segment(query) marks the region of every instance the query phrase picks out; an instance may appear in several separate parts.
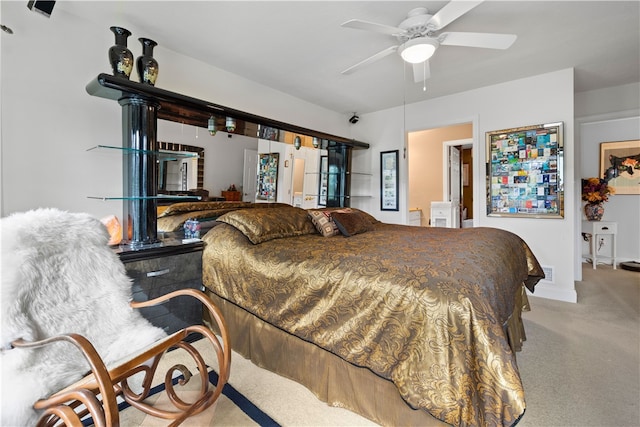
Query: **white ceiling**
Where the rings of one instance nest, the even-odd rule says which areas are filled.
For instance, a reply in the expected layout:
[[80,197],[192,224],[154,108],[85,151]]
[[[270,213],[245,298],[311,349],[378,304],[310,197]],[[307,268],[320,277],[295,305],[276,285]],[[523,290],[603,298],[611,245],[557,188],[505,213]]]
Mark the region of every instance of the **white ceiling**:
[[120,1],[116,2],[58,1],[50,19],[54,20],[57,13],[70,13],[94,22],[106,30],[113,25],[138,28],[134,37],[150,37],[164,47],[340,113],[356,112],[360,114],[521,78],[575,66],[575,91],[579,92],[640,81],[640,1],[488,1],[481,4],[446,27],[446,31],[514,33],[519,37],[509,50],[497,50],[441,46],[431,60],[431,75],[423,92],[422,83],[413,83],[410,67],[405,84],[403,62],[397,54],[393,54],[350,75],[342,75],[340,71],[397,42],[392,36],[341,27],[341,23],[354,18],[395,26],[401,22],[413,7],[426,7],[433,15],[448,1]]

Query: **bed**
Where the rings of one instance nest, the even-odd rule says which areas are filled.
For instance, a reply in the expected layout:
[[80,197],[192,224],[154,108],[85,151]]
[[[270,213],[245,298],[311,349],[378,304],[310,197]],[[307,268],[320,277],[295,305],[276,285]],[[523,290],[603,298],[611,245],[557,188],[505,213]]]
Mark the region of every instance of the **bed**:
[[526,306],[525,286],[531,291],[544,273],[526,243],[513,233],[493,228],[445,229],[386,224],[357,209],[305,210],[288,206],[272,208],[235,209],[216,218],[218,224],[204,235],[203,280],[210,296],[223,312],[231,334],[234,349],[258,365],[302,383],[321,399],[334,406],[346,407],[382,425],[453,425],[458,426],[515,425],[525,412],[525,399],[514,353],[525,339],[520,314]]

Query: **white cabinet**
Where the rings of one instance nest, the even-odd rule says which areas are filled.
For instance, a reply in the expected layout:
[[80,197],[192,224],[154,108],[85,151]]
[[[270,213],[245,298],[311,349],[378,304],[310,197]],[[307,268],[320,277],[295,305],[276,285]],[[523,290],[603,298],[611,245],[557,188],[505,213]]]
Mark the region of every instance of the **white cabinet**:
[[[596,269],[597,261],[598,258],[606,258],[611,260],[613,269],[616,269],[616,246],[617,224],[616,222],[601,221],[582,221],[582,232],[591,235],[590,240],[590,249],[591,253],[590,256],[592,261],[593,269]],[[611,235],[611,256],[598,255],[598,250],[600,237],[604,235]]]
[[422,210],[420,209],[412,209],[409,211],[408,220],[408,225],[413,226],[421,226],[421,222]]
[[432,227],[459,228],[459,206],[449,201],[443,201],[441,202],[431,202],[431,211],[430,215],[431,221],[430,223]]

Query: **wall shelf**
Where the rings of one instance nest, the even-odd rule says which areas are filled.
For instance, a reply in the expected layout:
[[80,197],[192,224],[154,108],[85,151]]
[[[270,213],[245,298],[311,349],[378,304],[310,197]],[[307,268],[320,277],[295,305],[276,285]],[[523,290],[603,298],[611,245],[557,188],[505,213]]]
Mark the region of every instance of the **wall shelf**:
[[106,201],[121,200],[173,200],[180,201],[199,200],[203,199],[199,196],[190,196],[172,195],[158,194],[160,195],[150,196],[127,197],[121,196],[86,196],[90,199]]
[[169,161],[181,159],[195,158],[199,158],[198,154],[194,152],[177,152],[169,150],[157,150],[153,151],[149,150],[134,149],[127,147],[122,147],[102,145],[97,145],[86,150],[89,151],[93,151],[101,153],[114,152],[112,150],[119,151],[121,155],[139,154],[150,155],[156,155],[158,160],[163,161]]

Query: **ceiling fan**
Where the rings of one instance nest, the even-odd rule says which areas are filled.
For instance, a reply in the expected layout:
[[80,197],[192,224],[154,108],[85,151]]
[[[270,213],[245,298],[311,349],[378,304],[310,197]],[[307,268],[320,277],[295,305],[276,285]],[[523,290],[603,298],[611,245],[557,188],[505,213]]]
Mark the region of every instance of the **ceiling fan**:
[[396,27],[354,19],[344,22],[342,27],[375,32],[390,35],[396,37],[398,44],[387,48],[342,71],[342,74],[349,74],[365,66],[381,59],[395,52],[399,53],[403,60],[413,65],[414,81],[418,82],[425,80],[430,76],[428,59],[435,53],[439,46],[459,46],[498,49],[508,49],[515,41],[518,36],[511,34],[481,33],[469,32],[439,32],[446,26],[484,1],[460,1],[452,0],[432,16],[424,7],[412,9],[404,20]]

